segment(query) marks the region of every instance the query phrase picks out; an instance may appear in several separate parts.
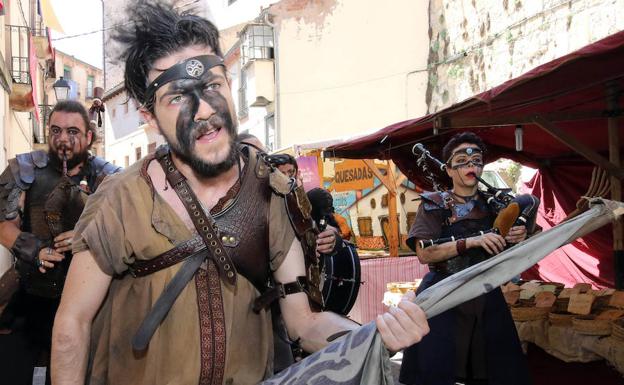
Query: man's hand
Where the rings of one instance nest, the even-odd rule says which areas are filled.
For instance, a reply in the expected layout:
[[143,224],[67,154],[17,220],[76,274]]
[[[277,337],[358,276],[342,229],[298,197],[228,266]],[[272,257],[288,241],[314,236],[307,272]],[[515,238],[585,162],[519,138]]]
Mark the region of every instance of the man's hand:
[[336,231],[332,226],[327,226],[326,230],[318,234],[317,241],[317,253],[326,254],[330,254],[334,249],[336,241]]
[[517,243],[521,242],[526,239],[527,235],[527,231],[525,226],[515,226],[511,228],[509,232],[505,238],[506,242],[511,243]]
[[387,312],[377,317],[376,324],[385,345],[388,350],[396,352],[417,343],[429,332],[429,328],[425,313],[413,301],[416,295],[412,290],[405,294],[397,307],[391,306]]
[[467,238],[466,243],[466,248],[472,248],[481,247],[485,249],[489,254],[494,255],[499,253],[503,251],[506,244],[505,239],[501,235],[493,233],[487,233],[482,235],[474,237]]
[[49,247],[44,247],[39,251],[38,258],[38,268],[41,273],[46,273],[47,270],[55,267],[55,263],[62,261],[65,257],[54,249]]
[[62,233],[58,235],[58,236],[54,238],[54,247],[58,253],[63,253],[67,251],[71,251],[72,244],[72,240],[74,236],[74,231],[70,230]]

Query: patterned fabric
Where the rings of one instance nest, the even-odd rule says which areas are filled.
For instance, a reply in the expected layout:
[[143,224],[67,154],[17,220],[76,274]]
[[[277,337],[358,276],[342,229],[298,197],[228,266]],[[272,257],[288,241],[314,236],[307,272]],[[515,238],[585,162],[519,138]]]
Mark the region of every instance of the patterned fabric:
[[277,385],[281,384],[296,385],[320,384],[363,385],[378,385],[395,384],[391,373],[388,353],[378,333],[374,323],[370,323],[340,338],[321,350],[281,372],[277,375],[261,383],[263,385]]

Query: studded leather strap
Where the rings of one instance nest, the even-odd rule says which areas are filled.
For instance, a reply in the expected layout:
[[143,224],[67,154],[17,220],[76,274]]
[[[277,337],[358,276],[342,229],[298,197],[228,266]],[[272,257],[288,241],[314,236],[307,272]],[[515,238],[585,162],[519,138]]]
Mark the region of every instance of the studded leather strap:
[[209,256],[214,262],[223,281],[231,285],[236,286],[237,271],[219,237],[217,225],[209,213],[205,212],[189,185],[185,177],[177,168],[171,159],[168,147],[162,146],[156,153],[156,157],[165,172],[167,180],[174,189],[188,213],[198,233],[206,245],[209,252]]

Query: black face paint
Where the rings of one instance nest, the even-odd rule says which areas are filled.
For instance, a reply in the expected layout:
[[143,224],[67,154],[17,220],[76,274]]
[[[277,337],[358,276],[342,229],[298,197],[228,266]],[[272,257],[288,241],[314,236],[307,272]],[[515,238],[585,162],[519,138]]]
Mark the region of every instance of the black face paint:
[[[176,123],[176,141],[170,140],[161,128],[161,132],[166,138],[170,145],[171,151],[192,168],[194,172],[201,176],[208,177],[214,177],[230,169],[237,162],[239,154],[235,144],[236,132],[236,125],[232,118],[227,101],[218,91],[211,88],[217,76],[211,69],[215,67],[223,66],[223,59],[213,55],[204,55],[190,58],[167,69],[147,86],[144,105],[155,113],[156,91],[168,83],[169,88],[164,95],[175,95],[180,98],[179,114]],[[195,153],[195,144],[199,136],[213,129],[217,131],[225,130],[224,134],[228,135],[228,153],[224,160],[218,163],[210,163],[203,160]],[[214,112],[207,120],[196,121],[196,117],[201,101],[207,102]]]
[[[176,124],[176,142],[168,140],[172,151],[187,164],[199,175],[205,177],[214,177],[228,170],[235,165],[238,158],[237,148],[234,144],[236,136],[236,127],[231,115],[227,101],[219,92],[208,89],[215,76],[208,70],[202,79],[183,79],[172,81],[168,92],[183,96]],[[229,148],[228,154],[224,160],[216,164],[207,162],[199,158],[195,152],[196,139],[203,134],[213,129],[218,131],[224,129],[229,138],[228,142]],[[215,112],[206,120],[195,121],[201,99],[206,102]]]
[[[76,133],[72,133],[68,130],[66,134],[68,138],[67,142],[61,142],[62,129],[58,128],[59,132],[50,132],[50,137],[49,141],[51,145],[48,152],[51,163],[57,169],[65,173],[87,160],[89,155],[87,149],[82,147],[76,150],[76,144],[81,144],[76,137],[78,135],[86,135],[79,131]],[[72,157],[67,159],[67,151],[72,151]],[[62,159],[59,155],[60,151],[63,154]]]

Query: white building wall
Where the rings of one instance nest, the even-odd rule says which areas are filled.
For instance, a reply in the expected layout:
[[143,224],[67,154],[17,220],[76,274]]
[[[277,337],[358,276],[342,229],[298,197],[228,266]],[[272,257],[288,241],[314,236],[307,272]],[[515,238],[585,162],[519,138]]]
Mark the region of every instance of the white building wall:
[[[107,126],[112,128],[106,130],[106,159],[121,167],[125,167],[132,164],[138,160],[136,156],[136,149],[141,147],[141,158],[149,153],[149,143],[156,143],[157,146],[163,143],[164,139],[159,135],[146,132],[142,127],[143,123],[141,117],[132,100],[128,101],[127,108],[125,103],[127,99],[126,94],[122,92],[106,102],[107,110],[106,112]],[[126,157],[128,157],[128,164],[126,165]],[[120,136],[116,136],[117,132]]]
[[[396,122],[420,116],[426,111],[425,94],[427,79],[427,60],[429,47],[428,30],[428,0],[397,0],[387,3],[369,0],[326,0],[317,2],[300,2],[286,1],[270,8],[270,13],[275,15],[278,73],[277,119],[281,147],[356,134],[377,129]],[[297,12],[281,17],[280,12],[308,3]]]
[[252,20],[258,16],[263,8],[265,8],[274,3],[278,2],[278,0],[234,0],[233,2],[230,0],[205,0],[208,10],[209,18],[220,30],[225,29],[238,24]]

